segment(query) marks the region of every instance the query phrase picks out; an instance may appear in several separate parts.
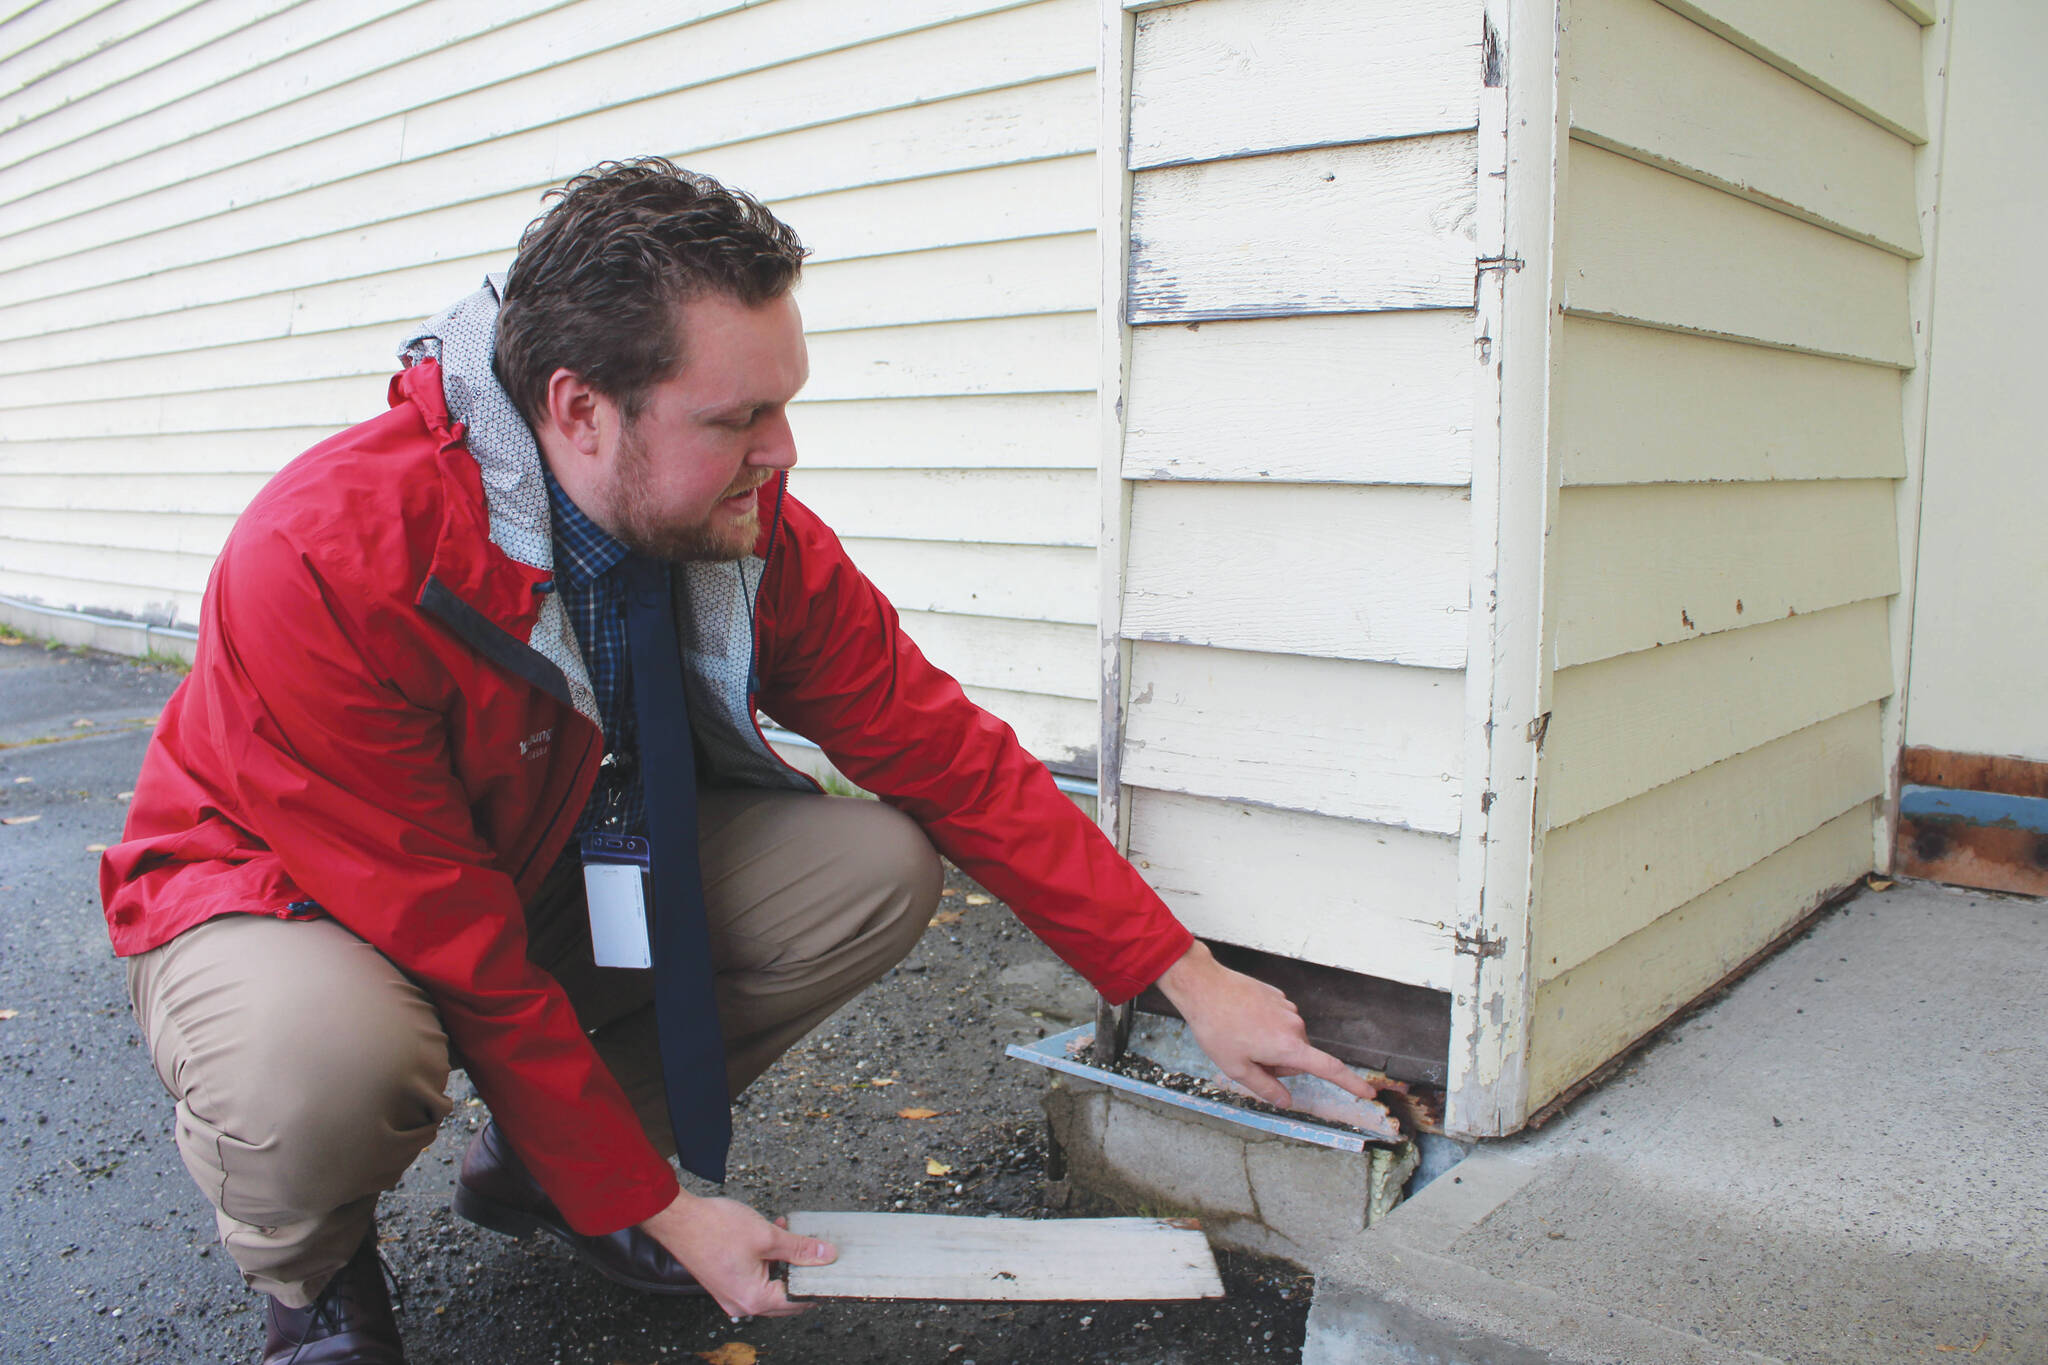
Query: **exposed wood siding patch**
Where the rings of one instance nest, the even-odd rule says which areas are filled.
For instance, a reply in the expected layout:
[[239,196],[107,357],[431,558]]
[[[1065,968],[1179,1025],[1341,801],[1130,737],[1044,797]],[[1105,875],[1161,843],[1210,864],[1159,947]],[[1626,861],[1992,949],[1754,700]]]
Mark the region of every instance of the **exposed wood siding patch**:
[[1133,333],[1132,390],[1126,419],[1123,473],[1128,478],[1338,483],[1463,485],[1470,480],[1473,316],[1464,310],[1423,310],[1140,328]]
[[1146,12],[1136,23],[1128,166],[1135,169],[1292,149],[1465,130],[1475,126],[1480,16],[1477,0],[1360,0],[1338,5],[1303,6],[1296,0],[1205,0]]
[[[1731,758],[1547,835],[1540,909],[1532,926],[1536,981],[1554,978],[1829,820],[1883,793],[1885,773],[1877,751],[1877,705],[1872,703]],[[1874,853],[1865,827],[1864,866]]]
[[1122,630],[1126,637],[1453,668],[1465,663],[1470,503],[1455,489],[1172,483],[1139,484],[1133,491]]
[[1872,600],[1561,670],[1554,681],[1553,714],[1544,749],[1545,825],[1562,826],[1722,760],[1887,695],[1891,689],[1885,601]]
[[1807,479],[1897,478],[1905,472],[1900,377],[1880,367],[1605,321],[1570,317],[1564,323],[1555,404],[1564,485]]
[[842,536],[903,540],[1088,547],[1093,545],[1097,529],[1085,496],[1091,476],[1082,470],[799,470],[790,479],[791,492],[818,512]]
[[1446,836],[1135,788],[1126,793],[1131,807],[1130,857],[1193,933],[1209,938],[1438,990],[1453,988],[1453,929],[1446,917],[1455,894],[1456,844]]
[[1904,259],[1606,150],[1577,141],[1570,144],[1569,171],[1573,209],[1560,223],[1559,266],[1564,305],[1569,312],[1751,340],[1792,349],[1906,367],[1913,359],[1907,323]]
[[1887,479],[1752,484],[1666,485],[1566,489],[1561,495],[1552,537],[1555,667],[1562,668],[1711,633],[1892,594],[1898,584],[1892,484]]
[[1123,777],[1127,784],[1450,834],[1458,828],[1462,676],[1459,672],[1139,642],[1133,647]]
[[1473,302],[1476,147],[1471,134],[1450,135],[1287,153],[1140,172],[1133,178],[1129,318],[1134,323],[1434,307],[1470,308]]
[[1906,256],[1918,255],[1919,235],[1912,169],[1914,145],[1652,0],[1572,0],[1564,47],[1574,134]]

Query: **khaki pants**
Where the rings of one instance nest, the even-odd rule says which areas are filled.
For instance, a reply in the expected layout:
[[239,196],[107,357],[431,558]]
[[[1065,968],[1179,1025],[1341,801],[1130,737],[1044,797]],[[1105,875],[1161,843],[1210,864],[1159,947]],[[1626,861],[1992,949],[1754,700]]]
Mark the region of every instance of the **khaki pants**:
[[[386,958],[332,920],[290,921],[229,914],[127,961],[131,999],[157,1073],[176,1102],[176,1141],[188,1170],[216,1209],[219,1233],[249,1284],[292,1306],[308,1305],[368,1232],[379,1192],[393,1187],[448,1114],[449,1045],[433,1002]],[[907,954],[928,922],[939,895],[940,869],[931,846],[912,820],[878,802],[790,793],[705,792],[700,800],[701,853],[729,1081],[735,1095],[808,1031]],[[594,967],[578,869],[573,860],[558,868],[528,911],[531,959],[558,979],[658,1149],[673,1154],[653,1021],[651,973]]]

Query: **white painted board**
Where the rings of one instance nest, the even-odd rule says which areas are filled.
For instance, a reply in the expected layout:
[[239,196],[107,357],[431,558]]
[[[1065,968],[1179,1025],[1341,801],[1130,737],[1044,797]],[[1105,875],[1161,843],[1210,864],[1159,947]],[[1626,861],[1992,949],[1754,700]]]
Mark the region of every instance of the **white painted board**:
[[943,1301],[1164,1301],[1223,1297],[1223,1288],[1206,1238],[1193,1221],[1138,1218],[1029,1220],[916,1214],[798,1212],[787,1215],[790,1232],[832,1242],[839,1256],[830,1266],[789,1266],[788,1292],[792,1298],[909,1299]]

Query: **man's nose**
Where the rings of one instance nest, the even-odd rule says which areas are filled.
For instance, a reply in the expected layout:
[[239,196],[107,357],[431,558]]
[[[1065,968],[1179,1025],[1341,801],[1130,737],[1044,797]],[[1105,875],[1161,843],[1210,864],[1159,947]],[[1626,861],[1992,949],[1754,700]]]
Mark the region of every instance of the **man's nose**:
[[761,424],[756,442],[748,454],[747,463],[753,466],[774,469],[789,469],[797,463],[797,454],[793,432],[786,412],[779,412]]

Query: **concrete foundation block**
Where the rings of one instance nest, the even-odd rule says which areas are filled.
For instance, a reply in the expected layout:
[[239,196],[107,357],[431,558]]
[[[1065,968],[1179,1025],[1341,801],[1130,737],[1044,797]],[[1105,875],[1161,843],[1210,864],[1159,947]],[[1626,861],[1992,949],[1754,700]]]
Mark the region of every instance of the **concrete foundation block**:
[[1062,1168],[1058,1175],[1073,1192],[1133,1213],[1197,1216],[1217,1244],[1306,1263],[1322,1248],[1354,1239],[1394,1205],[1417,1159],[1413,1147],[1346,1152],[1275,1136],[1063,1075],[1045,1095],[1045,1108]]

